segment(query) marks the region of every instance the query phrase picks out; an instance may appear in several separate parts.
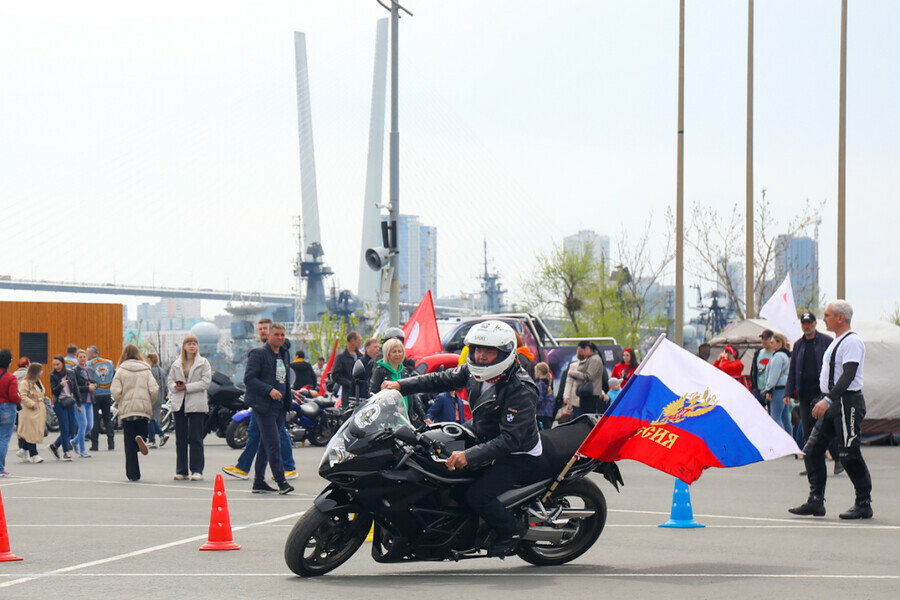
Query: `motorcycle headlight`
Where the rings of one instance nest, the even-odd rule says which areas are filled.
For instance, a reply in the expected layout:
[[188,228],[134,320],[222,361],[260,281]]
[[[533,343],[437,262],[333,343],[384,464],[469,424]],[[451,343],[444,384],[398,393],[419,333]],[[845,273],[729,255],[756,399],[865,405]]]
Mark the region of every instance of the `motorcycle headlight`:
[[327,457],[329,465],[329,467],[333,467],[338,464],[350,459],[354,456],[345,450],[343,447],[335,447],[330,450]]
[[320,471],[327,464],[328,468],[332,468],[336,465],[354,458],[353,454],[347,451],[346,446],[346,442],[343,435],[334,435],[331,439],[326,448],[320,464]]

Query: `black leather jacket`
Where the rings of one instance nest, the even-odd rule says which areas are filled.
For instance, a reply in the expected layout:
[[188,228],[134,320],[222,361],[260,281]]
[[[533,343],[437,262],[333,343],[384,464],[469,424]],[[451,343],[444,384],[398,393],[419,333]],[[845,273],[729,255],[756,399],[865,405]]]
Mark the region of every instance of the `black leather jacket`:
[[473,418],[467,425],[472,428],[481,443],[465,451],[467,461],[475,466],[486,464],[514,452],[526,452],[537,446],[539,439],[539,431],[535,415],[535,409],[538,393],[536,385],[516,362],[514,368],[507,372],[485,394],[481,393],[482,384],[469,375],[467,366],[463,365],[451,371],[442,371],[407,379],[399,380],[402,395],[417,393],[438,393],[466,387]]
[[[369,381],[369,392],[370,396],[381,390],[381,384],[386,380],[390,380],[391,376],[387,369],[373,360],[374,364],[371,377]],[[419,425],[424,424],[427,414],[421,399],[418,394],[408,395],[410,413],[410,418],[414,424]],[[405,365],[401,368],[401,377],[408,378],[416,376],[416,372]]]

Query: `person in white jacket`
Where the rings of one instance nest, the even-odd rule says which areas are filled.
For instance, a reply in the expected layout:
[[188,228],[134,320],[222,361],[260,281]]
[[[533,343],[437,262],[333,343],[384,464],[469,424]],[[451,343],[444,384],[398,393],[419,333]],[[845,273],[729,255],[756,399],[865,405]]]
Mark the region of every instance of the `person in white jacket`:
[[170,368],[167,380],[167,385],[175,421],[176,449],[176,469],[175,480],[189,479],[195,481],[201,480],[205,463],[203,441],[205,434],[205,420],[209,409],[207,391],[211,383],[212,371],[209,362],[199,354],[199,342],[197,336],[189,335],[184,338],[180,359],[175,361]]
[[138,348],[133,344],[127,344],[123,350],[110,387],[111,399],[117,404],[119,418],[123,426],[125,448],[126,476],[131,481],[139,481],[141,476],[137,455],[139,451],[146,456],[148,451],[144,438],[147,433],[148,422],[152,414],[152,406],[158,392],[158,384],[153,376],[149,365],[145,362]]

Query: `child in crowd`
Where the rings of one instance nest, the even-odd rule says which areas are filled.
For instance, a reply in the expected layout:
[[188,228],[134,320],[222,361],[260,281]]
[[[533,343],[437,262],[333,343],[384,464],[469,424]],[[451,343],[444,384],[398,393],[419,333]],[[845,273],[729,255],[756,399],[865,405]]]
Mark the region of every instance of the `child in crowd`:
[[617,378],[609,378],[609,391],[608,393],[609,401],[611,404],[616,398],[619,394],[621,390],[621,379]]
[[555,397],[553,391],[553,379],[549,369],[549,365],[543,361],[535,365],[535,382],[538,388],[538,399],[536,407],[536,416],[540,429],[550,429],[553,423],[555,410]]

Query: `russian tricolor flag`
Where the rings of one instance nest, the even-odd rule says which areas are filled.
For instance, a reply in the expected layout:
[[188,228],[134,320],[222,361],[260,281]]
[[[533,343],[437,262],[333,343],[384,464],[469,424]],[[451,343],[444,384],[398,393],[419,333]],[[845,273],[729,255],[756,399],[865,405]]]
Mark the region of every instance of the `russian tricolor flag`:
[[579,448],[578,454],[608,462],[629,458],[666,472],[690,485],[709,467],[733,467],[799,453],[796,443],[769,415],[746,388],[727,374],[661,336],[623,390]]

